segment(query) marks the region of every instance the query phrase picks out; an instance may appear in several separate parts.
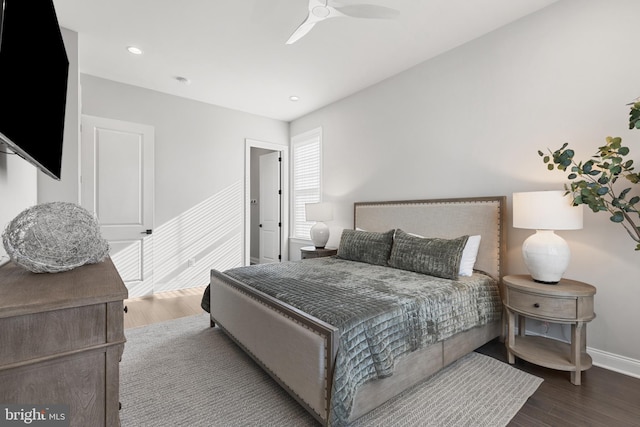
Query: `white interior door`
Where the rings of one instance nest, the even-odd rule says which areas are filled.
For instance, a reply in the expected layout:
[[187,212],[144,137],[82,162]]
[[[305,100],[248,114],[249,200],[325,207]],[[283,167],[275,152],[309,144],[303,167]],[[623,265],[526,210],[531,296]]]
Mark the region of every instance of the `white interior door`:
[[116,120],[83,115],[82,120],[81,145],[81,205],[96,215],[104,238],[109,241],[111,249],[110,254],[131,295],[149,292],[130,291],[140,285],[152,272],[152,252],[145,247],[145,240],[153,231],[153,219],[154,128],[150,126]]
[[269,263],[280,262],[281,256],[280,234],[281,224],[280,208],[281,204],[280,199],[281,195],[280,180],[280,152],[274,152],[260,156],[259,161],[260,184],[259,215],[260,219],[259,236],[259,263]]

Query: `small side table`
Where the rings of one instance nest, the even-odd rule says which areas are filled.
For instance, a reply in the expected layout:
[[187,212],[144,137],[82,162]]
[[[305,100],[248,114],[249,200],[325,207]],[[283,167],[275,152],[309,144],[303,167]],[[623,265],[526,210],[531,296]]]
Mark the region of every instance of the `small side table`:
[[[554,285],[537,283],[527,275],[509,275],[502,278],[505,290],[504,301],[507,314],[507,347],[509,364],[515,363],[515,356],[544,367],[571,372],[571,382],[575,385],[581,385],[581,372],[592,367],[592,359],[586,352],[586,324],[595,317],[594,310],[594,298],[596,288],[586,283],[565,279]],[[569,344],[545,337],[525,335],[526,318],[536,319],[545,322],[571,324],[571,340]],[[518,322],[519,334],[515,334],[516,318]]]
[[325,257],[332,256],[337,254],[337,248],[316,248],[313,246],[301,247],[301,259],[307,259]]

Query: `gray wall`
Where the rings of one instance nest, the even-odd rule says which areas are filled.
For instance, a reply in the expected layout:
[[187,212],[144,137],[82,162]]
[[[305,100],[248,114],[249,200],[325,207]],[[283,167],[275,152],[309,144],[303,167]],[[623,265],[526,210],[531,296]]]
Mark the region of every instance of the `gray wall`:
[[[244,225],[243,221],[245,180],[244,161],[246,138],[268,141],[288,146],[288,123],[278,121],[82,74],[81,78],[83,114],[151,125],[155,127],[155,222],[152,242],[154,271],[150,279],[136,288],[136,294],[208,285],[210,268],[224,269],[241,265],[244,254]],[[191,259],[196,259],[195,266],[188,266]]]
[[[511,228],[511,192],[562,189],[566,174],[547,171],[536,150],[555,149],[569,141],[582,160],[592,155],[608,135],[621,136],[631,148],[633,161],[640,162],[640,132],[627,130],[628,103],[640,94],[637,19],[640,14],[640,3],[635,0],[566,0],[424,63],[368,89],[292,122],[290,129],[292,136],[322,125],[323,129],[324,200],[336,203],[330,245],[337,246],[341,228],[352,227],[352,203],[357,201],[500,195],[509,196],[508,273],[526,273],[520,252],[522,242],[532,231]],[[595,362],[640,375],[640,340],[634,326],[640,323],[640,254],[634,251],[635,244],[621,227],[610,222],[606,214],[594,214],[586,209],[584,230],[558,233],[568,241],[574,256],[565,277],[589,282],[597,287],[595,302],[596,319],[588,325],[588,345]],[[567,329],[555,325],[549,333],[567,339]],[[534,332],[544,333],[540,325],[531,324]]]
[[208,196],[236,181],[244,182],[244,160],[245,138],[269,141],[288,145],[288,128],[287,123],[137,87],[82,74],[81,78],[82,94],[82,113],[97,116],[147,124],[155,127],[156,226],[174,217],[203,200]]

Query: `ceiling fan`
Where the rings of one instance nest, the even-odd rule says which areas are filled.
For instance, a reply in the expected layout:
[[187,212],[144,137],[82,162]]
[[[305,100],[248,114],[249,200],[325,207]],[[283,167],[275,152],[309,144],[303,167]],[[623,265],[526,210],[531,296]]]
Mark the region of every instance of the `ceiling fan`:
[[343,17],[378,19],[390,19],[394,18],[400,14],[398,10],[371,4],[340,5],[337,3],[333,6],[329,5],[329,0],[309,0],[308,15],[301,25],[296,29],[285,44],[293,44],[307,34],[317,23],[330,18]]

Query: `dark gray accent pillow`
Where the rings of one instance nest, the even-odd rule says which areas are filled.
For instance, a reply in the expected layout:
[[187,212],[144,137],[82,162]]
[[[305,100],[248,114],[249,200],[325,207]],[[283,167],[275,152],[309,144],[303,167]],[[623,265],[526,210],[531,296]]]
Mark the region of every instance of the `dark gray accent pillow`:
[[345,229],[342,233],[337,255],[338,258],[355,261],[363,262],[376,265],[387,265],[393,242],[394,230],[390,230],[382,233],[376,232],[370,232],[357,230]]
[[463,251],[468,239],[467,235],[453,239],[431,238],[424,238],[413,236],[397,228],[389,260],[389,266],[397,268],[449,279],[457,280]]

